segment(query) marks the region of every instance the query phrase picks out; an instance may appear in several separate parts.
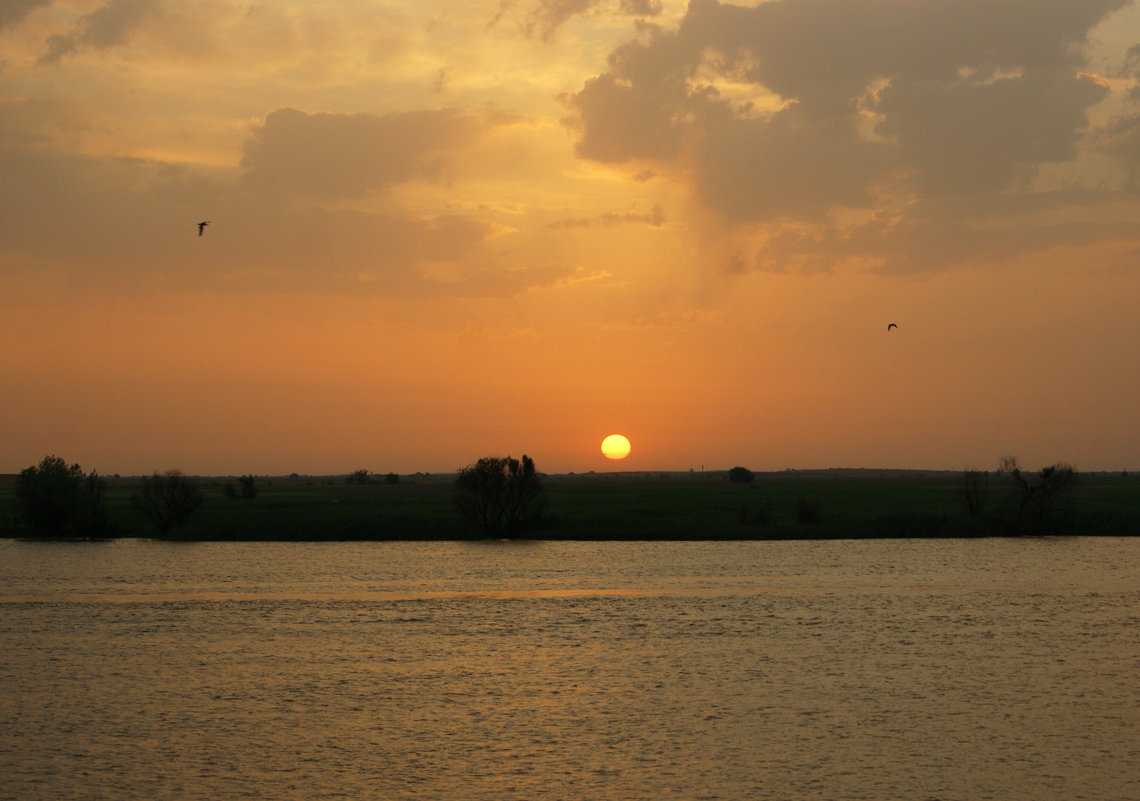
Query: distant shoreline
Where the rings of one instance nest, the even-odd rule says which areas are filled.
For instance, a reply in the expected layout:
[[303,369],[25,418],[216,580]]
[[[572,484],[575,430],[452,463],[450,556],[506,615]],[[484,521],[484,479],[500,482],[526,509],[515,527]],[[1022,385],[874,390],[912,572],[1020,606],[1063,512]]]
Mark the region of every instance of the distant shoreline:
[[[540,525],[522,538],[540,540],[784,540],[1007,536],[1001,525],[1015,499],[1008,483],[991,473],[981,515],[967,514],[960,471],[837,469],[755,472],[750,483],[733,483],[725,471],[686,472],[642,471],[550,475],[543,477],[547,498]],[[477,540],[485,538],[465,526],[453,503],[454,475],[414,474],[347,484],[345,476],[257,477],[258,497],[250,499],[227,497],[228,476],[197,478],[206,500],[189,522],[163,536],[131,506],[139,478],[107,477],[106,506],[120,537],[193,541],[364,541]],[[1140,536],[1140,475],[1102,472],[1081,474],[1073,491],[1058,500],[1038,534],[1070,536]],[[26,538],[29,534],[18,518],[13,476],[0,476],[0,536]]]

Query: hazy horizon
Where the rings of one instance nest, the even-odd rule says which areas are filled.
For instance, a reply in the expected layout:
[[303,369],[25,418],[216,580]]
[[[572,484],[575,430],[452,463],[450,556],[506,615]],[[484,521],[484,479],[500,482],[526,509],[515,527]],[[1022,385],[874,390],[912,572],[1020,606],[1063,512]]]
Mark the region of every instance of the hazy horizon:
[[[543,472],[682,471],[716,463],[719,469],[993,469],[1005,454],[1034,469],[1062,460],[1088,472],[1140,466],[1140,314],[1140,8],[1127,0],[779,0],[734,5],[715,1],[542,0],[408,3],[373,0],[253,5],[235,0],[21,0],[0,9],[0,161],[7,189],[0,197],[0,413],[5,421],[0,472],[13,474],[51,454],[106,474],[138,475],[175,468],[194,475],[452,472],[484,455],[530,454]],[[598,445],[615,432],[633,442],[625,462],[604,459]]]

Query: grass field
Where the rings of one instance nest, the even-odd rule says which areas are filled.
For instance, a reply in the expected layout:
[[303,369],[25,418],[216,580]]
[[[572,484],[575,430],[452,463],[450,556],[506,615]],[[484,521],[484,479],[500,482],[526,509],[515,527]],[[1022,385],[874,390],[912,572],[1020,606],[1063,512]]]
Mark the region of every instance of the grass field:
[[[983,536],[1003,533],[996,524],[1014,505],[1013,487],[991,473],[984,520],[967,516],[960,473],[947,471],[834,470],[757,473],[752,484],[732,483],[723,471],[701,473],[591,474],[547,476],[544,481],[547,497],[543,525],[529,536],[550,539],[756,539]],[[343,477],[259,477],[257,499],[227,498],[224,488],[227,478],[199,478],[206,500],[194,518],[171,533],[171,539],[256,540],[463,539],[479,536],[464,525],[453,504],[453,476],[403,476],[398,483],[348,484]],[[1076,488],[1058,499],[1043,533],[1066,535],[1140,535],[1140,475],[1082,474]],[[159,532],[130,504],[138,479],[112,478],[107,479],[107,508],[123,537],[155,537]],[[15,476],[0,476],[0,536],[24,536],[13,492]]]

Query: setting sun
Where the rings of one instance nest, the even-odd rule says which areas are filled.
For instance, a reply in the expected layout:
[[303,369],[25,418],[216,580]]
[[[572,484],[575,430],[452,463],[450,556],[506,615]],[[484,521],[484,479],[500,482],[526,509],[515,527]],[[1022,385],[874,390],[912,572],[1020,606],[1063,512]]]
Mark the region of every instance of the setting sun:
[[601,447],[602,452],[608,459],[618,460],[626,458],[630,454],[631,446],[629,441],[625,436],[618,434],[608,435],[602,442]]

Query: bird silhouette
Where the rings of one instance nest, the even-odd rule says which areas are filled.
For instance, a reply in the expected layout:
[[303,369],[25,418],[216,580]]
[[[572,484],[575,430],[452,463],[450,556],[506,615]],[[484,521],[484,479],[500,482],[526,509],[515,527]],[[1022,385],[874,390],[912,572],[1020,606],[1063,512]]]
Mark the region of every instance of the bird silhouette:
[[203,221],[198,223],[198,236],[202,236],[204,231],[205,227],[210,224],[210,221]]
[[894,328],[895,328],[899,327],[895,323],[892,323],[888,324],[887,329],[889,331]]

